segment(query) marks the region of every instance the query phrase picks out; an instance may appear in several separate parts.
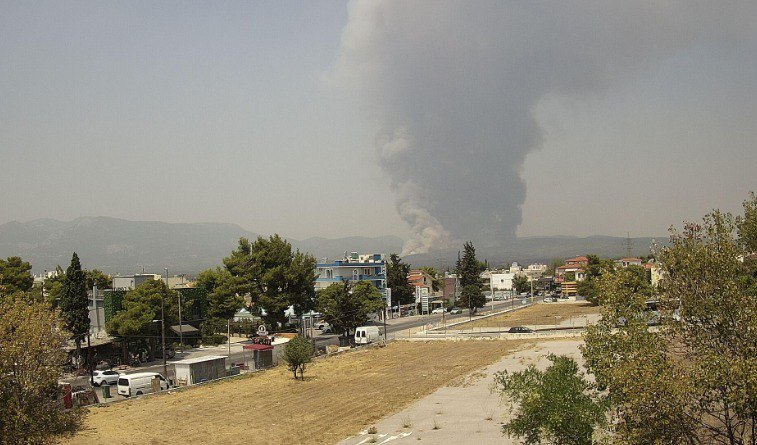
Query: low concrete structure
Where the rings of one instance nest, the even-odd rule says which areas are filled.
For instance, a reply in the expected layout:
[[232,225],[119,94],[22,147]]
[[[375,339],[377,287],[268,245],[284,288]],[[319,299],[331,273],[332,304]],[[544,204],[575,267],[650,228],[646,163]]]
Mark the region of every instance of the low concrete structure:
[[177,361],[173,363],[175,368],[176,382],[177,386],[187,386],[221,378],[226,376],[226,356],[204,356]]

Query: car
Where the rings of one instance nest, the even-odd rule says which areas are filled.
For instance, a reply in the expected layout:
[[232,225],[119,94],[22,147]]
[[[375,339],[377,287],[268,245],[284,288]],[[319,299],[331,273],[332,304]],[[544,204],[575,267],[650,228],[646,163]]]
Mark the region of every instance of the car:
[[445,311],[443,307],[441,307],[434,309],[432,312],[432,314],[441,314]]
[[556,300],[551,297],[544,297],[543,300],[545,302],[550,302],[548,303],[554,302],[556,302],[554,301]]
[[510,333],[532,333],[535,332],[531,329],[526,327],[520,326],[515,326],[517,327],[512,327],[507,331]]
[[120,374],[118,372],[111,370],[94,370],[93,373],[93,385],[98,387],[105,383],[109,385],[116,385]]
[[453,307],[449,309],[449,313],[452,314],[460,314],[462,313],[462,309],[457,307]]

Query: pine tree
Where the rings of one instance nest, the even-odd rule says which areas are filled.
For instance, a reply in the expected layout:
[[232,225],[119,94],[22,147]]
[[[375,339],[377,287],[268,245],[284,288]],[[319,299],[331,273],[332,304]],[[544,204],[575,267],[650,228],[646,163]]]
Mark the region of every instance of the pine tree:
[[402,262],[401,258],[396,253],[390,254],[390,259],[387,265],[387,287],[391,288],[392,298],[393,302],[397,302],[400,304],[409,304],[415,302],[415,295],[414,288],[409,284],[408,277],[410,270],[410,265]]
[[63,285],[63,290],[59,306],[64,319],[66,328],[71,334],[76,344],[77,357],[81,358],[81,342],[89,330],[90,326],[87,291],[86,284],[86,273],[82,270],[78,255],[74,251],[70,265],[67,269]]
[[478,262],[475,255],[475,249],[471,241],[464,243],[464,250],[462,258],[457,260],[457,271],[462,289],[463,289],[459,303],[460,307],[468,307],[472,312],[474,308],[483,307],[486,301],[481,289],[481,282]]

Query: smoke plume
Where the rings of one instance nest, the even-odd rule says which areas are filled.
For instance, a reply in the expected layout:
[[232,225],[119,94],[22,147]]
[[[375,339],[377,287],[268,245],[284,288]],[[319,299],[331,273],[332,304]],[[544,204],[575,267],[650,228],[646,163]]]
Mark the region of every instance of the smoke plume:
[[533,113],[540,101],[551,97],[592,98],[653,64],[695,45],[743,38],[755,32],[755,2],[641,1],[447,1],[359,0],[351,4],[336,68],[360,95],[364,113],[379,127],[376,143],[377,160],[390,179],[400,215],[412,227],[412,237],[405,247],[405,253],[419,253],[448,246],[461,240],[473,240],[477,245],[494,246],[514,237],[521,220],[521,209],[527,190],[520,173],[527,154],[541,146],[542,133]]

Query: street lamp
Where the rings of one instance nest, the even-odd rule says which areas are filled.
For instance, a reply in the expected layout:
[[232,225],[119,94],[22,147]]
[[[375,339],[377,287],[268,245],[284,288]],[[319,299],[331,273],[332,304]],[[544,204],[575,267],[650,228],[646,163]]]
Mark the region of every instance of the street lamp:
[[[180,352],[183,353],[183,328],[182,313],[182,309],[181,292],[177,291],[178,299],[178,309],[179,325],[180,347]],[[164,267],[165,275],[165,279],[166,287],[170,290],[168,278],[168,273],[169,269]]]
[[165,342],[165,329],[164,304],[164,300],[165,299],[161,298],[161,320],[151,320],[154,322],[161,322],[161,334],[162,352],[164,372],[164,376],[167,380],[168,378]]

